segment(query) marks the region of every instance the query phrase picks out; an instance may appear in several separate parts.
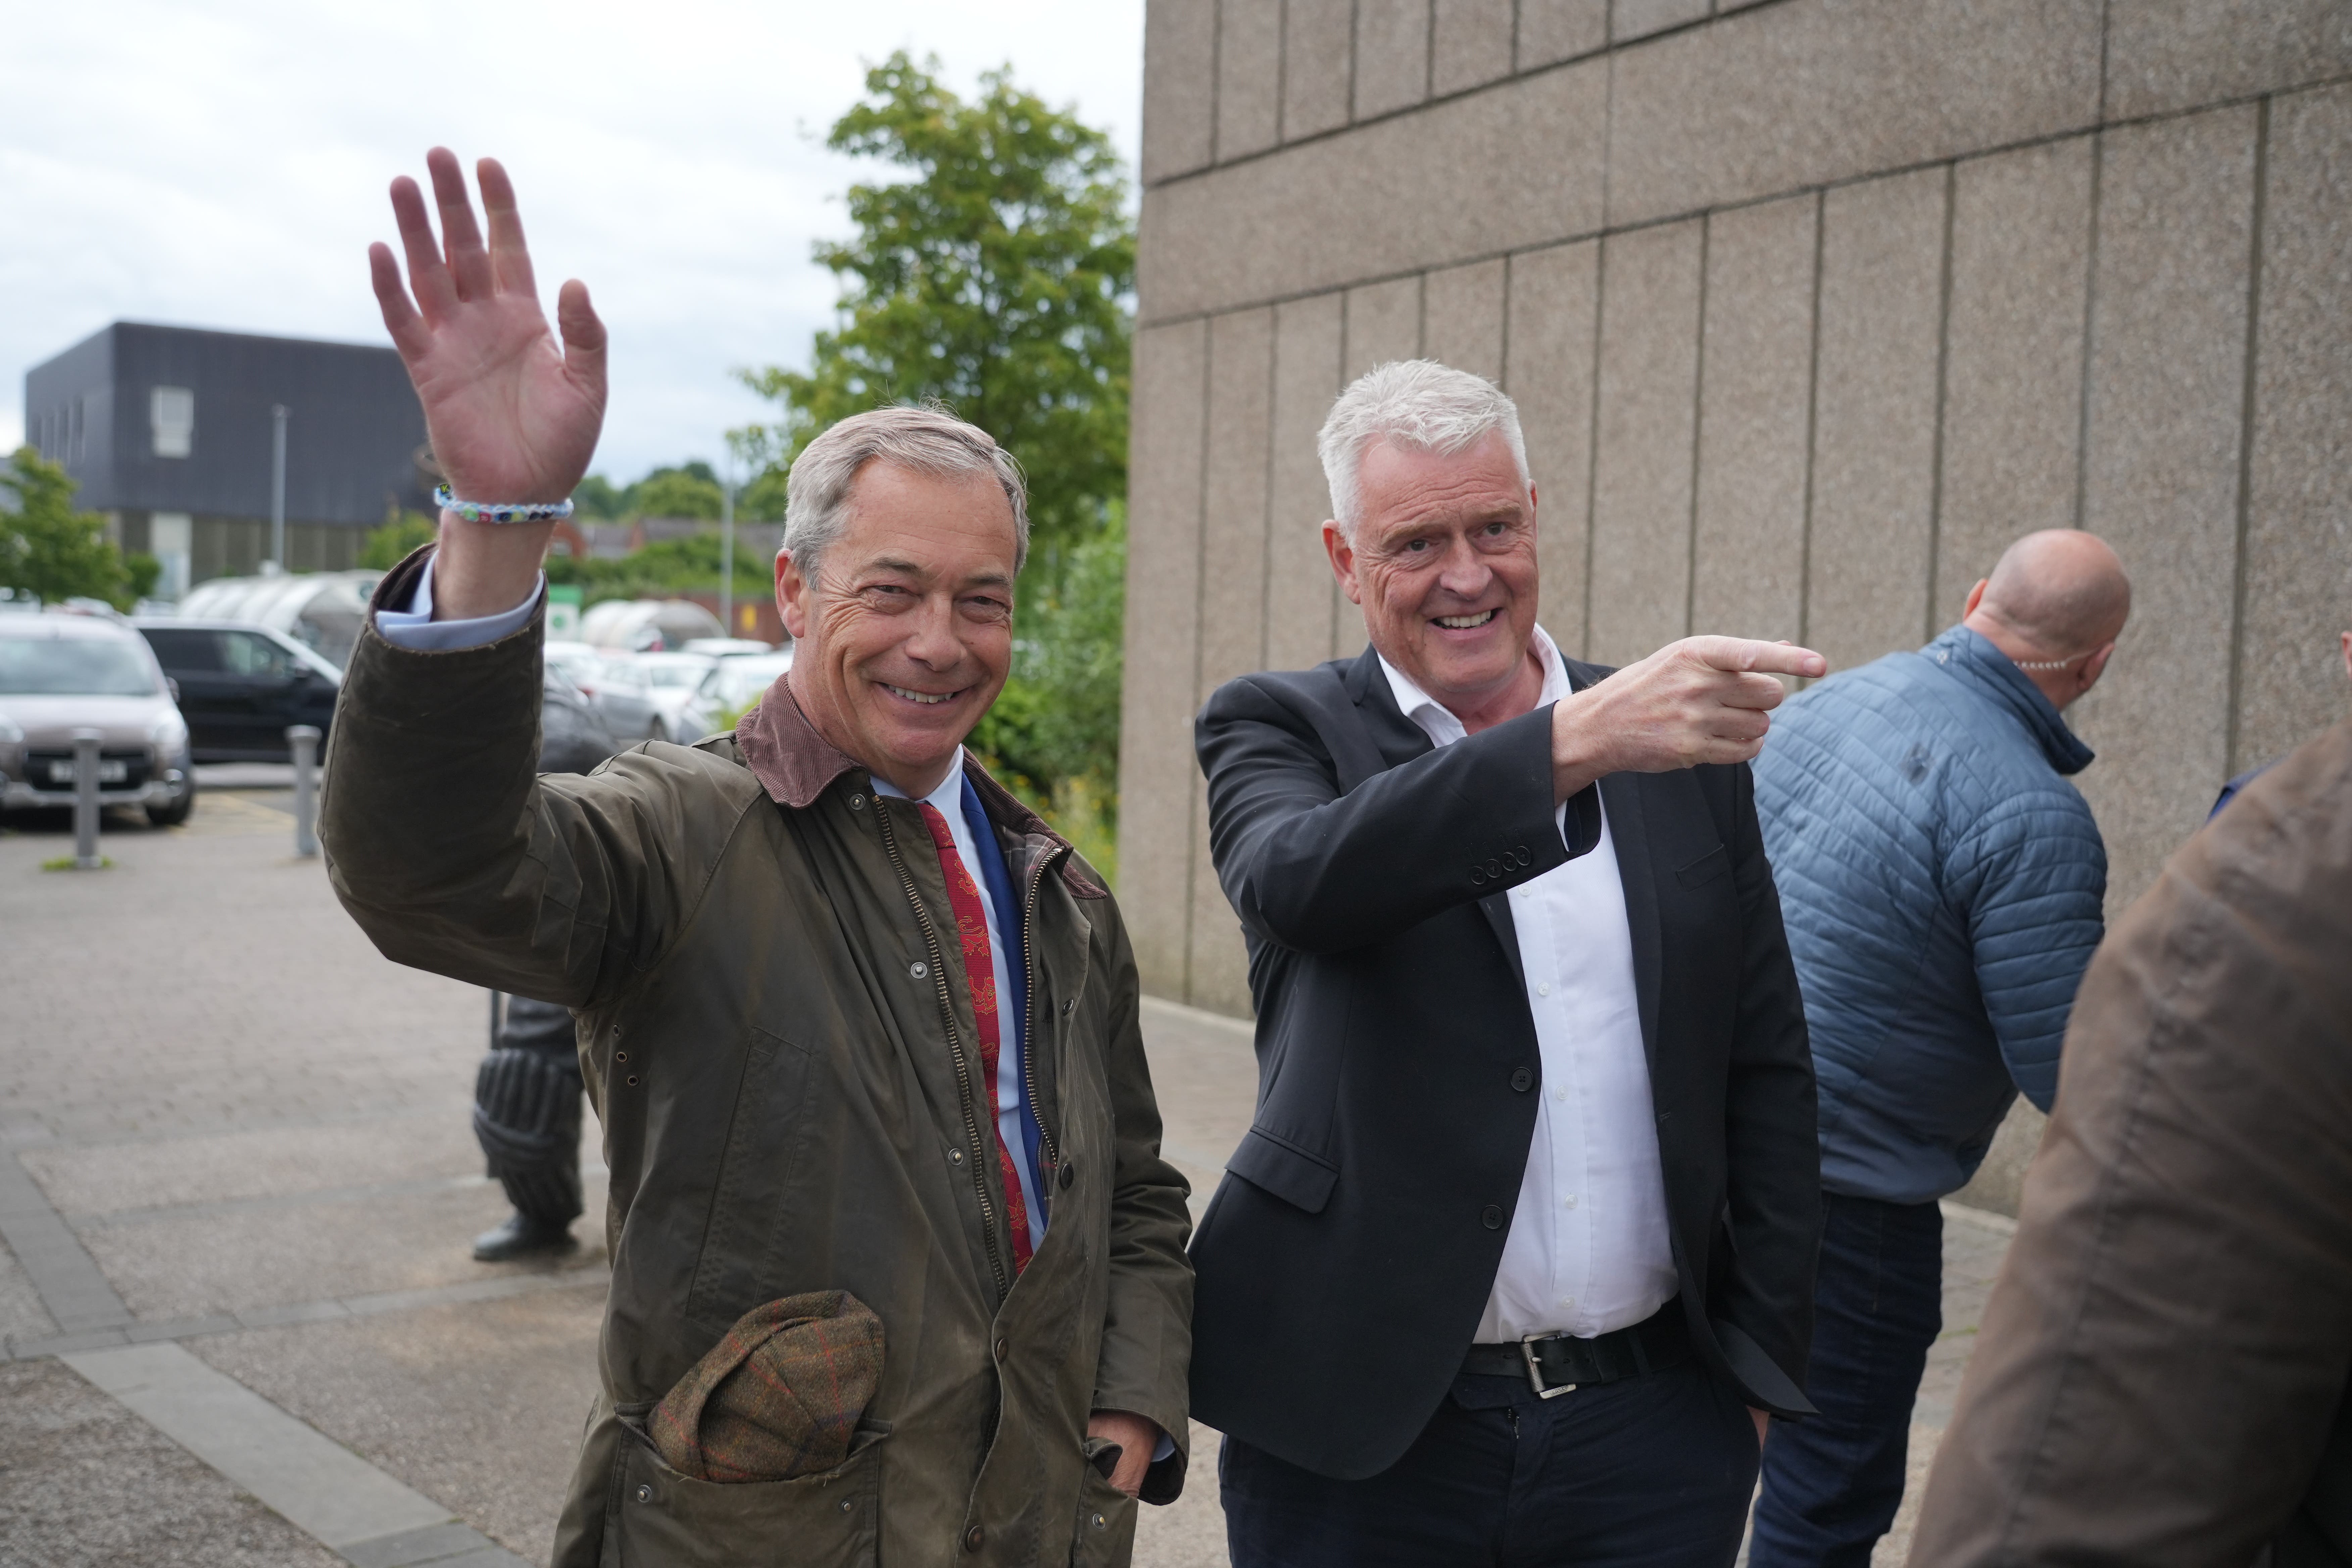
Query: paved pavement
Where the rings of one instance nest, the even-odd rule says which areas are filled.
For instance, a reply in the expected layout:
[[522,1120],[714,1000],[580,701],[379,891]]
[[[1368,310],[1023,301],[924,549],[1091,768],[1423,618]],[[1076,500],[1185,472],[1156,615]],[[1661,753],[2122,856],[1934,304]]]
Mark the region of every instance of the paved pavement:
[[[382,961],[335,904],[319,863],[291,855],[290,798],[280,788],[211,788],[186,828],[159,831],[110,814],[104,872],[42,871],[71,841],[64,817],[10,818],[0,844],[0,1563],[16,1564],[542,1563],[595,1379],[594,1348],[605,1270],[598,1226],[581,1226],[582,1250],[549,1264],[484,1267],[470,1260],[467,1241],[506,1212],[469,1134],[470,1089],[487,1024],[482,992]],[[1255,1072],[1244,1027],[1155,1002],[1145,1018],[1171,1157],[1194,1182],[1196,1214],[1248,1120]],[[1948,1226],[1947,1333],[1922,1393],[1915,1475],[1944,1419],[2004,1237],[1995,1223]],[[1173,1508],[1144,1510],[1136,1558],[1141,1568],[1206,1568],[1225,1563],[1214,1486],[1215,1434],[1196,1426],[1194,1483]],[[603,1173],[592,1125],[583,1148],[591,1216],[601,1212]],[[276,786],[269,774],[209,783]]]

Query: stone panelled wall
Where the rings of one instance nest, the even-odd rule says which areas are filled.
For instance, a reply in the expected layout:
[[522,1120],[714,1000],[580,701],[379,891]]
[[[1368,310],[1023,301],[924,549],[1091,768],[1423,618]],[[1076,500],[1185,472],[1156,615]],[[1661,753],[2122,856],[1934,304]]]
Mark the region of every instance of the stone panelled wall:
[[1620,663],[1694,630],[1799,638],[1845,668],[1932,637],[2011,537],[2040,526],[2084,525],[2112,540],[2135,576],[2136,614],[2109,675],[2070,715],[2101,758],[2080,780],[2108,837],[2112,910],[2142,890],[2231,773],[2297,744],[2351,706],[2334,645],[2352,609],[2352,10],[2333,0],[1150,0],[1121,812],[1121,901],[1151,991],[1231,1013],[1249,1007],[1242,942],[1211,868],[1191,717],[1218,683],[1257,668],[1297,668],[1362,647],[1360,616],[1336,591],[1316,531],[1329,510],[1312,440],[1344,382],[1383,360],[1426,354],[1497,379],[1520,404],[1539,497],[1544,623],[1571,653]]

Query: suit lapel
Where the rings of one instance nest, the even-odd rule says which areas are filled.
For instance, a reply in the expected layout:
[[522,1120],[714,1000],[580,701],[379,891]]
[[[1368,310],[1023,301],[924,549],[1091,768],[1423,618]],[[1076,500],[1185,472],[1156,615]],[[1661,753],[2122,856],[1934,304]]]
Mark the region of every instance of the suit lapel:
[[1643,808],[1648,774],[1619,773],[1605,776],[1599,784],[1626,903],[1640,1018],[1645,1050],[1654,1085],[1657,1070],[1657,1024],[1662,977],[1660,910]]
[[[1360,737],[1381,761],[1363,776],[1403,764],[1435,749],[1424,731],[1404,716],[1395,702],[1393,691],[1381,669],[1376,653],[1368,647],[1354,662],[1344,681],[1361,724]],[[1507,893],[1499,892],[1476,900],[1479,909],[1493,931],[1523,992],[1526,975]],[[1340,765],[1342,791],[1353,788],[1362,779],[1350,777],[1350,759],[1334,747],[1335,761]],[[1359,759],[1357,765],[1370,762],[1369,754]]]

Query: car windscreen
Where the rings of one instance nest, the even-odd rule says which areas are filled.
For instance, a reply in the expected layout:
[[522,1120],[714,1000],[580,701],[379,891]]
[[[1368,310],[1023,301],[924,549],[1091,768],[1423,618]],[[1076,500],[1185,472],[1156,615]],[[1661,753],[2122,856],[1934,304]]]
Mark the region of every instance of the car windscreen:
[[155,670],[139,647],[111,637],[0,637],[0,695],[76,695],[146,696],[159,690]]
[[751,657],[726,659],[716,668],[704,689],[727,707],[741,707],[762,694],[792,666],[789,658]]

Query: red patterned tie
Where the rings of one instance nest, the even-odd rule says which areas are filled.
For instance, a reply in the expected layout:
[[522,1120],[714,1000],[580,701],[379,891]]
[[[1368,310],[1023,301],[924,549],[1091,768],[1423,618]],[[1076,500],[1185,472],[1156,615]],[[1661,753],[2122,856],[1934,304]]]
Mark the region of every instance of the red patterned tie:
[[953,912],[980,1037],[982,1074],[988,1091],[990,1136],[997,1147],[1017,1276],[1029,1263],[1032,1250],[1024,1194],[1013,1154],[997,1134],[996,1096],[1000,1054],[1000,1022],[991,948],[982,899],[956,847],[947,821],[929,803],[917,803],[938,851]]

